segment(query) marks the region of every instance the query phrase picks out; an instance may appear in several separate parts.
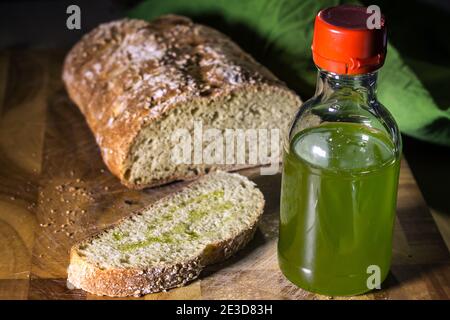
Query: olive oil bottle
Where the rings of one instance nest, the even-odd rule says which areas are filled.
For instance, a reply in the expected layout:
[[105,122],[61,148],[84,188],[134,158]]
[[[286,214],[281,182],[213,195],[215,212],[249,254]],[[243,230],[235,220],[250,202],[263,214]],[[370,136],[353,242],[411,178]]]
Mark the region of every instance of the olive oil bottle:
[[[316,94],[300,108],[292,124],[289,135],[285,141],[280,212],[280,235],[278,245],[278,256],[281,270],[290,281],[304,289],[326,295],[351,295],[363,293],[373,288],[367,284],[372,270],[378,270],[378,281],[382,282],[388,274],[391,261],[392,241],[401,153],[401,140],[397,125],[391,115],[376,99],[377,70],[383,63],[386,50],[386,40],[384,22],[380,30],[366,29],[366,8],[353,6],[339,6],[321,11],[316,18],[313,46],[313,58],[319,69]],[[335,47],[329,46],[332,38]]]

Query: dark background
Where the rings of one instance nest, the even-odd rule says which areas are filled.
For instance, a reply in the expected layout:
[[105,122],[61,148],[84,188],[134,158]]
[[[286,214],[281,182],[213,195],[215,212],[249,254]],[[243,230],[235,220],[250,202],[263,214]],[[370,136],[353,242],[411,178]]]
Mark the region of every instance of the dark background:
[[[47,1],[14,1],[0,2],[0,49],[23,48],[70,48],[82,35],[102,22],[109,21],[123,16],[125,11],[140,2],[135,0],[121,1],[113,0]],[[411,68],[418,73],[414,60],[421,60],[444,66],[450,66],[450,0],[395,1],[391,0],[373,1],[362,1],[365,5],[375,4],[379,5],[387,19],[389,28],[389,38],[392,44],[397,47]],[[450,245],[450,180],[450,148],[431,144],[403,135],[404,153],[428,205],[443,234],[447,237],[445,241]],[[82,29],[68,32],[65,26],[67,17],[66,8],[71,4],[80,5],[82,17]],[[441,101],[438,92],[435,96],[438,103],[446,101],[444,96]],[[450,83],[442,83],[442,87],[450,89]],[[251,53],[251,48],[243,47]],[[309,97],[303,97],[304,101]]]

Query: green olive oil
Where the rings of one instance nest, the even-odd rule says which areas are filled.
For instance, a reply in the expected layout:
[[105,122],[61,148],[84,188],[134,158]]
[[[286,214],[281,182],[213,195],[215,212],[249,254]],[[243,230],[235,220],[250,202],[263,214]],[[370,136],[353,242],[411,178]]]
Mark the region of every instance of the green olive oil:
[[392,141],[386,133],[357,123],[334,122],[328,123],[301,131],[290,140],[290,144],[285,147],[281,198],[280,221],[280,236],[278,246],[278,252],[280,267],[285,276],[292,282],[308,291],[331,295],[352,295],[369,291],[367,284],[369,266],[379,266],[382,281],[388,274],[391,258],[392,233],[395,214],[400,158]]

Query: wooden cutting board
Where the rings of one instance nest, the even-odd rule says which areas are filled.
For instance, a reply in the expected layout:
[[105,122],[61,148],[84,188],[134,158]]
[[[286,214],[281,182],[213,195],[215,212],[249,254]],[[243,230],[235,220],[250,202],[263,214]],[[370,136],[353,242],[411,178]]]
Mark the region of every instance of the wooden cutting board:
[[[69,290],[66,286],[66,270],[68,262],[68,250],[73,243],[109,225],[128,213],[182,187],[186,183],[176,183],[163,187],[134,192],[125,188],[108,171],[102,162],[98,148],[78,109],[69,101],[60,79],[63,53],[44,51],[12,51],[0,53],[0,299],[103,299],[79,290]],[[284,278],[277,265],[276,244],[278,223],[280,175],[270,176],[258,176],[258,170],[246,170],[241,173],[249,176],[263,192],[267,201],[262,223],[253,241],[242,251],[226,262],[207,268],[200,278],[188,286],[163,293],[147,295],[141,299],[324,299],[330,298],[309,293],[296,287]],[[352,298],[359,299],[449,299],[450,260],[449,253],[429,212],[407,164],[403,161],[399,188],[392,270],[382,289],[373,293]]]

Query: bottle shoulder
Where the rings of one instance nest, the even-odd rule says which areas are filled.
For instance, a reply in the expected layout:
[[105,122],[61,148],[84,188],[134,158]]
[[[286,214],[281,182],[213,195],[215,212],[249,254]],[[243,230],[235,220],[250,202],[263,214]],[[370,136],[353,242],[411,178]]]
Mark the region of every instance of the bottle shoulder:
[[384,133],[389,137],[396,147],[400,155],[402,146],[400,132],[396,122],[392,115],[386,107],[374,97],[370,99],[360,99],[357,95],[345,94],[337,96],[335,95],[326,96],[323,94],[316,95],[302,104],[296,113],[291,125],[288,139],[290,140],[301,131],[326,124],[337,122],[341,122],[358,124]]

